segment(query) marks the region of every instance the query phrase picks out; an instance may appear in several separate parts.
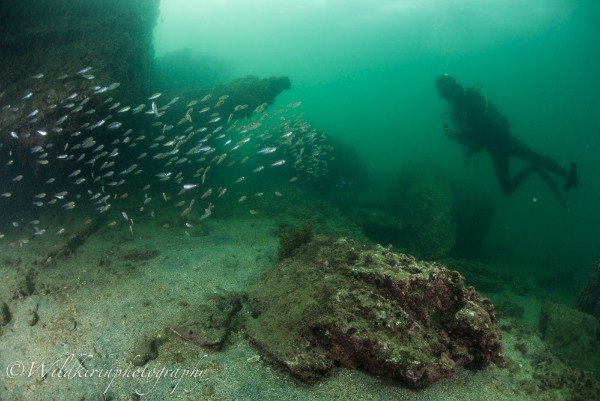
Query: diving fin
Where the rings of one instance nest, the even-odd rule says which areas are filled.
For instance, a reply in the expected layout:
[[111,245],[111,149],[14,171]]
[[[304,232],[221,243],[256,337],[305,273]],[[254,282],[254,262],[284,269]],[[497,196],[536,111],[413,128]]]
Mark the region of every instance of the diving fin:
[[537,169],[536,172],[546,183],[553,193],[563,208],[567,208],[567,203],[565,198],[559,187],[544,169]]
[[565,183],[563,187],[564,190],[567,191],[573,187],[578,185],[577,169],[576,165],[572,162],[571,162],[570,166]]

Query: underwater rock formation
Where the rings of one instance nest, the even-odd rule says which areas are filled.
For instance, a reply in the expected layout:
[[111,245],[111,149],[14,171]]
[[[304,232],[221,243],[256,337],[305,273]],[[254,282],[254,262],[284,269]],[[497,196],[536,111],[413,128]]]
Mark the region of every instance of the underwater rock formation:
[[[150,91],[150,72],[153,56],[152,33],[158,14],[159,0],[133,0],[129,1],[111,0],[56,0],[51,2],[36,0],[7,0],[0,3],[0,96],[2,107],[0,114],[0,143],[11,143],[18,159],[25,159],[24,163],[37,168],[28,148],[43,146],[60,138],[58,145],[63,147],[62,133],[75,131],[92,118],[89,114],[73,112],[75,102],[79,104],[85,96],[87,109],[102,109],[102,103],[92,88],[109,88],[123,103],[138,101]],[[49,131],[43,135],[22,136],[27,132],[35,133],[43,130]],[[17,142],[11,132],[15,132],[21,139]]]
[[433,260],[451,253],[462,256],[469,256],[479,250],[486,233],[490,228],[494,210],[494,205],[490,195],[474,184],[462,181],[432,162],[413,162],[403,168],[389,193],[387,205],[388,212],[392,214],[393,219],[387,219],[388,223],[371,226],[371,236],[375,230],[389,233],[393,235],[388,241],[421,258]]
[[560,304],[547,301],[543,306],[540,314],[539,329],[543,340],[550,348],[568,364],[593,372],[596,376],[600,378],[600,322],[592,316]]
[[577,301],[577,308],[584,312],[592,315],[599,319],[600,319],[600,258],[597,262],[595,271],[590,275],[586,284],[579,294]]
[[[3,0],[0,5],[0,88],[9,92],[14,82],[22,88],[24,83],[36,84],[36,91],[51,92],[55,83],[34,77],[43,73],[46,77],[71,76],[84,67],[93,66],[95,79],[101,84],[109,84],[113,82],[127,82],[126,88],[121,95],[124,100],[132,100],[149,91],[150,71],[153,56],[152,33],[158,16],[160,0],[54,0],[50,2],[42,0]],[[56,98],[64,98],[67,93],[55,93]],[[80,81],[86,78],[78,77]]]
[[259,78],[255,76],[248,75],[248,76],[232,80],[225,84],[215,86],[211,92],[215,98],[227,97],[227,101],[220,106],[220,114],[226,116],[232,116],[239,119],[248,118],[254,113],[261,113],[269,106],[273,105],[276,97],[282,92],[291,88],[291,83],[289,78],[284,76],[280,77]]
[[[106,188],[119,189],[129,174],[133,178],[127,184],[145,182],[137,188],[152,188],[148,181],[158,179],[161,184],[172,176],[181,181],[184,173],[191,172],[183,165],[204,163],[207,173],[211,163],[220,164],[226,156],[230,158],[222,166],[230,166],[235,150],[250,140],[251,132],[231,145],[215,133],[223,129],[222,135],[232,129],[241,135],[258,128],[268,116],[266,110],[280,92],[291,87],[288,77],[265,78],[245,77],[210,90],[189,87],[185,95],[176,93],[169,99],[159,93],[150,96],[151,32],[159,1],[107,2],[78,1],[63,6],[60,2],[52,3],[62,10],[59,14],[42,4],[31,13],[41,18],[33,21],[27,13],[36,1],[2,3],[0,33],[0,164],[4,166],[0,179],[0,239],[6,231],[19,232],[30,229],[22,222],[42,222],[41,214],[55,205],[68,210],[83,206],[94,207],[102,213],[109,210],[108,199],[127,199],[129,192],[106,198]],[[287,125],[288,136],[308,127],[288,120],[278,130]],[[48,228],[34,228],[34,233],[21,237],[22,244],[45,233]],[[308,150],[306,143],[297,139],[269,152],[282,154],[284,149],[299,143]],[[248,117],[257,114],[247,125],[236,126],[238,119]],[[202,158],[218,149],[222,159]],[[301,135],[313,135],[308,140],[317,146],[316,136],[306,129]],[[262,139],[265,146],[278,141],[278,137]],[[83,200],[104,192],[90,203]],[[57,256],[70,252],[67,248],[57,251]],[[213,167],[210,176],[217,178],[218,170]],[[171,189],[164,185],[159,193],[168,193]],[[45,47],[39,44],[48,38],[52,40]],[[24,27],[13,25],[20,20]],[[168,147],[171,153],[159,152]],[[153,198],[146,193],[144,201]],[[54,26],[52,17],[59,19]],[[173,166],[183,169],[175,172]]]
[[335,206],[342,210],[353,214],[359,212],[360,202],[356,195],[359,191],[372,189],[369,184],[367,169],[356,148],[335,137],[329,136],[327,139],[327,145],[331,147],[331,156],[327,164],[328,173],[302,182],[303,187],[319,196],[328,198]]
[[466,283],[473,286],[484,293],[501,292],[505,283],[508,284],[505,276],[503,272],[479,262],[467,259],[460,259],[446,258],[439,261],[451,269],[460,272],[466,279]]
[[380,246],[361,246],[343,238],[319,237],[299,247],[290,258],[284,259],[267,272],[251,287],[248,296],[254,316],[247,321],[247,334],[251,341],[269,357],[286,368],[301,381],[311,381],[319,378],[337,365],[399,379],[415,389],[452,375],[459,367],[467,365],[478,367],[501,361],[502,346],[499,332],[494,323],[495,319],[491,302],[479,295],[473,287],[465,288],[463,276],[439,264],[420,262],[407,255],[394,253]]

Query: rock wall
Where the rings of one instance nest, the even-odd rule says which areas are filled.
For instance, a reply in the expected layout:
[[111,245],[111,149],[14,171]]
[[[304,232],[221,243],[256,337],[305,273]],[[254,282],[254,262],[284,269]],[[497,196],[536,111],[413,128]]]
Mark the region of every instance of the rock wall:
[[38,74],[45,74],[44,86],[37,84],[38,90],[50,90],[57,77],[74,74],[85,66],[93,66],[95,77],[99,85],[115,82],[125,83],[124,99],[132,99],[148,92],[148,85],[153,54],[152,31],[158,16],[160,0],[3,0],[0,4],[0,90],[8,99],[15,90],[20,96],[32,82],[32,77]]
[[479,251],[484,237],[490,227],[494,211],[494,204],[489,194],[479,187],[455,176],[433,162],[421,161],[407,164],[401,171],[389,194],[388,210],[401,221],[399,225],[403,234],[402,244],[413,254],[424,259],[435,260],[450,253],[469,256]]
[[600,258],[597,262],[595,271],[590,275],[584,287],[579,294],[576,302],[577,308],[586,313],[592,315],[598,319],[600,319]]
[[473,287],[465,288],[463,276],[439,264],[420,262],[407,255],[394,253],[380,246],[364,247],[344,238],[317,237],[309,243],[302,245],[264,274],[249,290],[248,297],[252,306],[253,318],[248,320],[246,334],[254,344],[272,360],[285,367],[299,380],[308,381],[319,379],[334,367],[339,365],[401,380],[411,387],[418,388],[454,374],[459,367],[468,366],[477,368],[502,361],[502,345],[491,302],[477,293]]

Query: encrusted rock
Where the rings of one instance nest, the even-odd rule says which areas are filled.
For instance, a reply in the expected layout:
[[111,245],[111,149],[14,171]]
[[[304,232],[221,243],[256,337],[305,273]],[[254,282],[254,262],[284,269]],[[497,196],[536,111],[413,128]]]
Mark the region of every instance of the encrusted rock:
[[567,306],[547,301],[543,306],[540,315],[539,329],[545,343],[568,364],[593,372],[600,378],[600,324],[594,316],[578,311]]
[[494,324],[493,305],[470,287],[465,289],[463,276],[439,264],[420,262],[407,255],[395,253],[381,246],[365,247],[343,238],[337,239],[320,237],[298,248],[292,257],[283,260],[268,271],[250,288],[249,297],[255,316],[247,321],[247,334],[254,344],[274,360],[288,369],[300,380],[307,381],[319,378],[337,364],[350,368],[360,369],[379,375],[400,379],[412,387],[419,387],[451,375],[461,366],[467,365],[479,367],[501,360],[502,347],[499,333]]

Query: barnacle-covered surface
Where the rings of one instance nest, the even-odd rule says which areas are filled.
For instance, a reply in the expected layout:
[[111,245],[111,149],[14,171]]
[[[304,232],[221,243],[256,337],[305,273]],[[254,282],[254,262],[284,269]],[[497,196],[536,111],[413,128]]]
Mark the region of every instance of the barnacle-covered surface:
[[495,319],[491,302],[477,293],[472,287],[465,288],[463,276],[439,264],[420,262],[407,255],[395,253],[381,246],[361,246],[344,238],[319,237],[310,243],[300,246],[293,256],[282,261],[265,273],[252,288],[249,294],[256,318],[248,321],[248,335],[255,344],[274,360],[286,367],[299,379],[309,381],[318,378],[337,364],[399,379],[413,387],[420,387],[452,375],[461,366],[468,365],[481,367],[502,360],[501,336],[494,323]]

